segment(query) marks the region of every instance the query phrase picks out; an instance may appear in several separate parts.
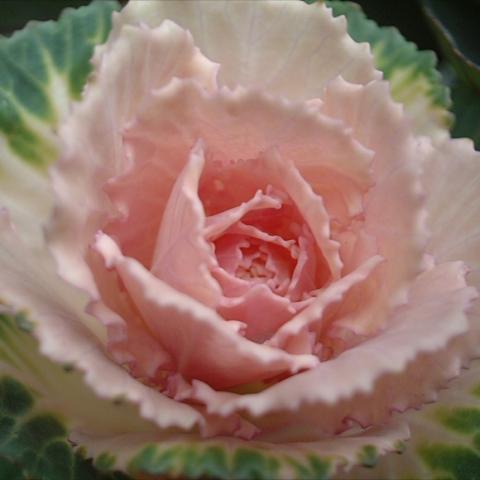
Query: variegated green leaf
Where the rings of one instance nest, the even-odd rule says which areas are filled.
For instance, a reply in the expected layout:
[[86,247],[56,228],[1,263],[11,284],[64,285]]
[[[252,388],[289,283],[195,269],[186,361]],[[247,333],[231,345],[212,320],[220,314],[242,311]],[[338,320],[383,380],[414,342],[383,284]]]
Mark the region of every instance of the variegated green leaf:
[[126,470],[135,478],[156,478],[160,477],[190,479],[208,478],[219,479],[251,479],[280,480],[307,479],[318,480],[331,478],[334,472],[346,465],[356,463],[371,465],[384,453],[372,445],[381,439],[381,449],[401,451],[404,447],[403,443],[395,440],[398,426],[394,425],[374,430],[349,438],[326,439],[325,441],[284,444],[276,444],[222,437],[205,439],[193,434],[172,434],[164,439],[150,435],[125,435],[101,439],[82,434],[73,436],[74,440],[84,445],[89,456],[96,458],[102,457],[112,459],[111,467]]
[[[127,471],[133,478],[157,478],[162,475],[191,479],[207,478],[230,479],[328,479],[340,466],[354,463],[373,464],[384,451],[401,450],[404,445],[397,439],[405,434],[401,423],[369,430],[358,435],[322,441],[291,444],[275,444],[229,438],[202,439],[195,430],[189,433],[161,432],[140,417],[135,407],[119,399],[114,402],[97,398],[85,384],[81,374],[68,366],[58,366],[41,355],[29,322],[23,314],[12,315],[0,314],[0,449],[0,469],[18,465],[27,477],[42,480],[127,480],[127,476],[120,476],[115,470]],[[76,450],[71,448],[70,440],[82,447]],[[93,464],[85,459],[93,458]]]
[[356,41],[369,43],[372,50],[377,68],[383,72],[385,76],[391,83],[392,94],[395,100],[403,104],[406,110],[410,115],[417,133],[429,135],[442,135],[450,126],[452,122],[452,116],[448,110],[451,104],[449,90],[442,82],[441,75],[436,69],[437,60],[435,54],[429,51],[419,51],[415,44],[407,41],[395,27],[379,27],[374,21],[367,19],[360,7],[355,3],[333,0],[326,3],[332,8],[335,15],[345,15],[348,22],[348,30],[350,34]]
[[[0,404],[0,479],[11,480],[128,480],[122,473],[106,472],[94,467],[91,461],[86,459],[81,450],[75,450],[68,438],[68,431],[71,426],[71,419],[67,420],[66,414],[71,415],[74,402],[66,406],[64,393],[71,387],[65,380],[72,372],[57,366],[39,355],[36,343],[31,334],[31,326],[23,315],[0,314]],[[70,394],[72,398],[83,390],[81,379],[75,378],[73,390]]]
[[65,11],[57,22],[30,23],[25,29],[15,33],[12,37],[0,39],[0,131],[11,151],[21,159],[37,167],[43,167],[56,159],[55,130],[59,122],[68,111],[71,100],[79,98],[84,84],[91,69],[90,61],[94,46],[105,41],[111,26],[111,14],[119,5],[113,1],[97,1],[87,7]]

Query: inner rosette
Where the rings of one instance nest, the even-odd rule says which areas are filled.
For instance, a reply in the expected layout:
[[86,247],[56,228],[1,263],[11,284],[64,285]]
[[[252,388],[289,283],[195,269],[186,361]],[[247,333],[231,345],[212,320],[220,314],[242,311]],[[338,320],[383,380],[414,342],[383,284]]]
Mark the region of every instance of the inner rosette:
[[[162,394],[194,407],[211,422],[213,417],[225,420],[220,432],[249,437],[259,430],[281,430],[286,417],[293,414],[299,429],[309,430],[312,418],[318,432],[333,434],[350,427],[353,420],[363,426],[385,422],[392,410],[402,410],[429,400],[458,362],[448,343],[469,328],[464,313],[474,294],[465,284],[463,264],[425,262],[426,231],[421,181],[421,152],[400,107],[391,102],[387,84],[374,79],[363,84],[347,83],[334,72],[317,97],[293,100],[255,88],[228,88],[217,84],[218,66],[201,55],[187,32],[167,20],[158,29],[125,26],[116,41],[97,58],[98,82],[93,84],[62,134],[70,149],[51,174],[58,204],[49,230],[50,246],[63,277],[91,295],[87,311],[106,326],[106,352],[133,376]],[[410,381],[412,369],[422,373],[422,382]],[[75,197],[76,185],[81,185],[82,199]],[[111,90],[111,78],[119,79],[119,86]],[[166,62],[148,62],[149,56]]]
[[[338,244],[329,238],[329,221],[321,198],[315,195],[294,167],[281,159],[277,151],[261,152],[259,158],[212,164],[201,178],[199,187],[200,199],[205,207],[203,237],[208,243],[212,253],[210,273],[218,283],[221,293],[214,306],[222,317],[236,322],[240,332],[253,341],[261,343],[271,338],[278,328],[312,301],[317,291],[338,276],[341,265],[338,252]],[[317,222],[311,226],[302,211],[307,205],[311,212],[315,212]],[[156,262],[165,263],[165,254],[157,255]],[[180,290],[184,280],[178,280]],[[195,286],[190,293],[195,297]],[[169,276],[166,281],[176,281]]]
[[[173,80],[169,85],[152,93],[151,102],[123,132],[123,141],[132,166],[126,172],[109,180],[104,188],[119,214],[108,219],[98,233],[89,255],[93,273],[102,289],[103,304],[124,322],[116,322],[93,301],[91,312],[102,315],[110,330],[110,348],[116,359],[149,383],[172,394],[172,375],[190,381],[199,379],[217,388],[234,388],[255,382],[265,385],[332,358],[381,329],[384,314],[391,306],[380,296],[371,296],[383,258],[376,236],[366,226],[363,204],[373,182],[371,171],[372,152],[355,140],[344,126],[306,105],[294,104],[243,89],[210,92],[191,80]],[[144,281],[159,289],[157,296],[171,295],[160,290],[167,286],[210,309],[212,332],[209,338],[182,343],[173,329],[170,336],[159,297],[146,302],[144,285],[137,276],[118,267],[119,258],[143,270]],[[211,358],[219,344],[225,344],[225,335],[232,337],[231,359],[248,350],[247,367],[240,358],[234,361],[236,372]],[[365,307],[370,315],[368,329],[359,332],[336,323],[353,312],[365,315]],[[197,326],[197,320],[187,317],[188,329]],[[358,308],[358,295],[371,299]],[[202,340],[206,353],[200,356]]]

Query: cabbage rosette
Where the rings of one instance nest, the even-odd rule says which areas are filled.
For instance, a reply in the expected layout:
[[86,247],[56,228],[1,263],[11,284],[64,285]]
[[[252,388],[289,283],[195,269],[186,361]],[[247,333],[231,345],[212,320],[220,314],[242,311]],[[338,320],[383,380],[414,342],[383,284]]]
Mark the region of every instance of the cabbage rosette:
[[[1,297],[8,311],[26,312],[39,343],[39,377],[32,366],[4,367],[43,395],[72,422],[68,439],[93,457],[113,455],[107,467],[128,470],[135,478],[145,474],[287,478],[343,472],[380,454],[399,450],[415,423],[415,414],[407,412],[437,400],[438,394],[479,352],[478,287],[480,158],[468,140],[451,140],[437,115],[419,102],[396,103],[368,45],[349,38],[345,17],[335,17],[326,5],[291,1],[133,1],[113,17],[113,27],[107,42],[94,51],[92,72],[79,100],[64,110],[52,139],[60,155],[47,176],[28,172],[35,196],[4,190],[0,257]],[[69,366],[65,371],[49,362]]]

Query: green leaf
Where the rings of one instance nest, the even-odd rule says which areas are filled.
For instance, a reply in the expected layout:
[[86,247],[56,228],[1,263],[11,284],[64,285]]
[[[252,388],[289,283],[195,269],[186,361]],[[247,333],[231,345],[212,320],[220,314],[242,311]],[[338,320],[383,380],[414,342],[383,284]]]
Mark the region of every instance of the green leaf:
[[[94,415],[105,416],[113,404],[89,397],[89,391],[84,385],[81,377],[73,372],[68,372],[41,356],[30,328],[25,328],[28,324],[24,314],[14,315],[0,314],[0,369],[3,373],[0,377],[0,479],[21,480],[128,480],[128,476],[111,471],[114,461],[111,456],[101,455],[97,458],[95,468],[92,461],[85,458],[84,452],[74,448],[68,438],[69,430],[75,426],[75,419],[83,418],[82,422],[89,421],[76,406],[72,398],[79,397],[78,405],[85,404],[85,412],[90,408],[95,410]],[[131,413],[123,411],[122,415]]]
[[457,445],[448,446],[441,444],[433,444],[420,447],[419,451],[421,456],[434,472],[438,474],[448,474],[448,478],[455,480],[478,480],[480,472],[480,456],[470,448]]
[[[246,441],[231,437],[203,439],[197,433],[171,434],[162,440],[158,440],[159,433],[152,435],[124,435],[106,438],[84,435],[79,439],[90,456],[98,459],[100,455],[109,456],[108,452],[115,452],[115,468],[128,471],[134,478],[153,479],[164,476],[177,478],[194,479],[208,478],[219,479],[263,479],[268,480],[276,478],[323,480],[328,480],[338,468],[360,462],[371,467],[385,450],[392,451],[404,446],[394,440],[396,427],[392,429],[379,430],[373,429],[360,435],[300,443],[270,443],[253,440]],[[382,446],[377,448],[371,442]]]
[[90,461],[84,458],[79,451],[74,449],[67,439],[67,429],[63,421],[56,413],[42,410],[38,395],[15,379],[4,375],[0,380],[0,479],[21,480],[27,479],[44,480],[111,480],[123,478],[129,480],[126,476],[120,477],[118,473],[101,473],[93,468]]
[[234,440],[218,441],[212,440],[172,443],[159,443],[148,445],[134,455],[128,466],[128,470],[135,478],[139,477],[152,478],[161,475],[181,476],[181,478],[193,479],[208,478],[247,480],[251,479],[268,480],[276,478],[329,479],[336,463],[328,458],[323,458],[307,451],[301,456],[292,446],[290,455],[285,451],[277,451],[273,448],[258,448],[258,445],[250,447],[243,446]]
[[[4,137],[10,151],[17,158],[35,167],[42,169],[57,158],[57,152],[55,132],[60,120],[67,114],[71,101],[79,99],[84,84],[91,70],[90,61],[94,46],[104,42],[111,28],[111,14],[119,5],[114,1],[107,0],[94,2],[90,5],[76,10],[66,10],[57,22],[30,23],[26,28],[14,34],[9,38],[0,38],[0,135]],[[4,168],[0,157],[0,175]]]
[[28,480],[26,476],[23,475],[22,469],[19,465],[5,458],[0,456],[0,478],[4,479],[13,480]]
[[377,463],[379,455],[375,446],[371,445],[366,445],[361,449],[359,456],[359,462],[362,466],[369,467],[374,467]]
[[417,133],[435,135],[448,129],[452,122],[452,116],[448,110],[451,104],[448,88],[443,84],[440,73],[436,70],[437,60],[435,54],[429,51],[419,51],[415,44],[408,42],[395,27],[380,27],[374,22],[368,19],[358,5],[354,3],[334,0],[325,2],[333,9],[334,16],[345,15],[348,22],[348,30],[353,39],[359,42],[369,42],[375,59],[376,67],[384,73],[386,79],[391,82],[392,94],[395,100],[404,105],[407,112],[412,118]]
[[424,10],[442,49],[461,78],[477,90],[477,95],[480,91],[480,46],[478,42],[478,23],[480,12],[480,6],[475,0],[458,0],[454,2],[450,0],[421,0]]
[[480,478],[480,455],[479,446],[480,424],[480,384],[478,378],[479,368],[478,361],[465,378],[461,378],[453,388],[457,387],[463,394],[456,393],[456,397],[450,402],[443,402],[436,405],[428,412],[427,418],[439,428],[442,433],[430,439],[417,440],[417,450],[424,463],[433,473],[446,475],[455,480],[472,480]]

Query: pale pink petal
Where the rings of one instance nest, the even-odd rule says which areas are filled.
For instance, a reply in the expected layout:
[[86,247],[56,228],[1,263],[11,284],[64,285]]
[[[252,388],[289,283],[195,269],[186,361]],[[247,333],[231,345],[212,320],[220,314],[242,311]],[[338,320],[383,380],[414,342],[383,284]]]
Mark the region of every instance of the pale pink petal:
[[438,261],[464,260],[471,268],[480,268],[480,153],[474,150],[472,142],[466,139],[461,140],[450,140],[433,145],[427,145],[427,159],[424,165],[424,170],[422,179],[426,192],[428,215],[428,227],[431,234],[431,238],[428,249]]
[[[204,431],[205,437],[212,437],[222,435],[250,440],[259,433],[259,429],[236,413],[228,417],[223,417],[208,413],[205,407],[199,406],[197,401],[196,408],[206,420]],[[183,402],[194,399],[194,387],[189,383],[178,373],[174,373],[169,376],[167,382],[167,387],[168,395],[175,400]]]
[[[281,208],[281,200],[264,193],[259,189],[255,194],[253,198],[235,207],[207,217],[205,224],[204,234],[207,239],[214,239],[216,238],[236,223],[239,222],[244,215],[253,210],[258,210],[268,208]],[[216,194],[221,194],[221,190],[216,192]]]
[[207,412],[197,407],[206,419],[205,428],[205,437],[213,437],[226,436],[250,441],[259,433],[259,429],[253,424],[236,413],[226,418],[221,416],[208,414]]
[[[329,219],[320,192],[314,191],[295,168],[297,163],[308,170],[310,176],[333,181],[337,177],[345,177],[350,183],[344,194],[364,192],[371,185],[370,170],[371,152],[360,146],[339,123],[312,113],[301,105],[271,99],[260,93],[223,90],[213,94],[204,91],[192,82],[173,82],[167,87],[156,92],[155,97],[125,134],[126,141],[135,158],[150,158],[153,152],[164,149],[163,144],[174,145],[178,156],[186,155],[198,138],[204,140],[206,147],[206,165],[199,192],[208,216],[250,200],[258,190],[270,186],[288,194],[308,224],[333,276],[338,278],[341,267],[337,243],[330,239]],[[219,183],[227,185],[234,181],[235,187],[222,191],[220,195],[212,195],[212,191]],[[158,136],[158,131],[169,131],[169,136]]]
[[[359,334],[372,333],[383,325],[391,307],[404,302],[408,286],[421,270],[421,261],[427,237],[425,226],[425,213],[420,178],[423,153],[418,147],[402,108],[392,101],[387,83],[375,81],[365,86],[354,85],[339,78],[328,85],[323,96],[322,112],[344,122],[351,130],[351,135],[363,145],[375,152],[372,168],[375,185],[367,194],[364,204],[364,231],[376,239],[378,254],[388,260],[377,269],[366,289],[356,289],[351,302],[347,299],[342,306],[341,323]],[[358,299],[366,307],[358,310]]]
[[223,388],[275,376],[281,373],[295,373],[301,370],[314,367],[318,362],[317,357],[305,355],[294,356],[276,349],[256,344],[237,334],[218,314],[191,298],[176,291],[151,274],[139,263],[133,259],[124,257],[111,239],[103,235],[97,246],[104,256],[107,266],[116,270],[150,330],[174,360],[176,370],[187,379],[199,378],[218,388]]
[[[125,367],[134,377],[142,379],[155,377],[158,370],[170,367],[171,363],[170,357],[156,340],[151,335],[139,317],[137,313],[133,313],[126,317],[121,317],[115,312],[107,307],[101,302],[96,302],[89,305],[88,312],[97,319],[101,320],[107,329],[108,339],[107,348],[116,363]],[[123,319],[128,317],[128,322]]]
[[320,1],[311,6],[296,0],[246,0],[222,2],[218,1],[150,1],[130,2],[115,19],[111,41],[115,42],[122,25],[144,23],[155,27],[165,19],[170,19],[191,32],[197,44],[207,57],[220,64],[219,81],[230,88],[240,85],[258,90],[263,89],[273,94],[301,100],[319,97],[325,84],[340,74],[350,81],[363,84],[382,75],[375,68],[368,44],[355,43],[346,33],[347,27],[345,17],[333,18],[329,9]]
[[[138,228],[141,217],[133,220],[133,225],[128,224],[130,217],[125,209],[127,204],[134,214],[148,202],[157,206],[164,205],[176,177],[189,156],[171,158],[160,164],[161,173],[156,175],[154,184],[148,183],[149,187],[155,186],[155,199],[147,192],[143,191],[138,202],[131,202],[131,197],[139,195],[138,185],[133,185],[135,191],[123,189],[120,198],[113,196],[114,210],[103,188],[106,182],[132,168],[132,159],[122,140],[122,130],[127,123],[134,119],[139,109],[147,102],[151,91],[164,85],[174,78],[195,78],[205,89],[214,89],[217,67],[200,54],[194,45],[191,35],[168,20],[156,28],[126,26],[119,31],[114,44],[108,44],[96,58],[95,71],[81,102],[73,107],[73,111],[59,132],[63,150],[62,159],[54,165],[51,175],[55,196],[56,206],[53,218],[48,229],[48,235],[50,247],[58,263],[62,276],[76,285],[95,293],[95,285],[84,259],[89,242],[108,217],[121,212],[125,217],[115,232],[121,243],[126,232],[131,246],[132,231],[138,231],[138,238],[142,238],[145,228]],[[163,211],[159,207],[157,219],[153,220],[158,225]]]
[[29,318],[35,325],[34,332],[40,343],[41,352],[56,363],[75,365],[84,375],[84,380],[100,398],[113,399],[122,398],[138,406],[141,416],[153,422],[161,428],[179,428],[185,430],[204,425],[204,418],[190,406],[176,402],[144,385],[133,378],[121,367],[108,358],[104,350],[105,332],[97,320],[82,311],[86,302],[84,294],[75,288],[71,287],[57,276],[53,260],[46,251],[41,256],[28,250],[11,228],[4,210],[0,216],[0,280],[2,291],[2,300],[12,307],[21,310],[27,310]]
[[243,237],[232,235],[226,235],[217,240],[215,245],[216,255],[220,266],[212,270],[212,274],[221,286],[224,297],[238,297],[247,293],[251,287],[252,282],[247,279],[243,279],[236,275],[236,272],[243,260],[242,248],[250,247],[250,243]]
[[460,262],[451,262],[438,266],[420,275],[410,290],[409,303],[396,310],[386,329],[382,334],[370,339],[309,371],[301,373],[280,382],[259,393],[242,395],[230,394],[228,398],[223,394],[210,391],[204,400],[210,412],[226,416],[238,411],[248,412],[256,425],[262,428],[263,416],[268,412],[268,421],[271,429],[275,424],[282,425],[290,414],[300,423],[307,421],[314,423],[320,430],[330,433],[340,432],[356,423],[365,426],[382,423],[390,416],[392,411],[401,411],[433,400],[436,395],[435,391],[452,377],[458,374],[464,359],[468,357],[469,322],[465,313],[477,295],[476,291],[465,283],[465,266]]
[[93,246],[88,256],[88,262],[94,276],[99,292],[99,297],[90,301],[87,307],[87,312],[101,321],[106,328],[107,336],[107,347],[114,360],[119,364],[127,367],[129,372],[136,377],[145,378],[154,377],[157,370],[170,368],[171,360],[168,354],[148,330],[138,311],[123,288],[116,272],[110,271],[106,268],[103,260]]
[[351,288],[355,285],[364,281],[383,261],[382,257],[378,256],[374,256],[368,260],[357,269],[321,290],[313,301],[308,307],[282,326],[267,343],[267,344],[277,347],[281,347],[289,340],[307,329],[314,327],[317,329],[321,328],[325,318],[325,312],[327,308],[342,301]]
[[293,354],[317,354],[320,358],[321,347],[316,348],[317,341],[315,332],[311,332],[306,329],[303,329],[297,334],[289,338],[285,343],[283,347],[284,350]]
[[269,150],[264,157],[266,171],[272,172],[272,179],[284,192],[288,194],[298,209],[303,219],[310,229],[320,251],[324,257],[333,279],[338,279],[343,265],[339,255],[339,244],[331,239],[330,234],[330,221],[328,213],[325,208],[321,197],[314,192],[309,184],[302,177],[289,158],[281,158],[277,150]]
[[315,247],[315,243],[310,232],[306,231],[298,240],[298,253],[297,264],[291,278],[291,282],[288,286],[287,295],[292,300],[297,301],[301,299],[305,293],[307,295],[314,291],[318,286],[316,282],[317,278],[316,272],[317,266],[317,253]]
[[[219,264],[224,271],[234,276],[236,271],[242,262],[243,254],[242,250],[250,246],[248,239],[240,235],[223,235],[214,243],[215,253]],[[242,285],[246,283],[242,281]]]
[[364,195],[373,184],[366,184],[361,187],[354,180],[322,166],[314,162],[302,163],[297,165],[299,172],[316,193],[320,193],[326,209],[329,214],[331,220],[341,225],[348,225],[354,218],[362,215],[364,210]]
[[[432,237],[426,249],[439,261],[462,260],[473,270],[467,277],[468,284],[480,289],[480,153],[474,150],[471,140],[466,139],[445,141],[431,145],[428,140],[424,139],[422,146],[427,153],[422,180],[426,190],[428,215],[428,226]],[[474,351],[476,356],[480,356],[480,301],[476,300],[474,307],[469,312],[470,330],[468,351]]]
[[310,303],[309,301],[299,302],[293,302],[289,299],[278,295],[272,292],[271,288],[264,284],[255,284],[248,289],[244,295],[232,298],[224,298],[217,309],[218,313],[224,318],[233,320],[238,319],[247,326],[245,336],[251,340],[257,342],[262,343],[273,335],[278,328],[286,322],[300,310]]
[[247,280],[237,277],[221,268],[218,268],[211,272],[212,274],[222,287],[222,291],[225,297],[239,297],[247,293],[251,287],[251,282]]
[[[223,295],[230,297],[241,296],[248,292],[252,284],[261,283],[267,284],[275,294],[283,295],[287,293],[297,260],[299,247],[295,245],[294,240],[286,240],[276,235],[270,235],[250,225],[239,222],[229,229],[228,233],[220,237],[215,243],[215,252],[220,268],[213,269],[212,273],[222,287]],[[256,257],[262,257],[264,262],[260,268],[263,272],[263,276],[253,277],[247,274],[243,276],[241,271],[248,271]],[[300,281],[297,288],[308,286],[302,279],[307,273],[308,269],[299,266],[300,271],[297,275]],[[312,278],[315,278],[316,263],[314,258],[310,265],[313,270]]]
[[[272,291],[279,295],[288,295],[289,300],[297,301],[303,297],[302,292],[308,292],[312,289],[309,281],[316,279],[316,252],[312,252],[313,257],[310,263],[310,269],[305,266],[298,264],[299,260],[297,258],[297,266],[293,269],[294,260],[297,254],[298,247],[293,246],[287,250],[278,248],[275,243],[265,243],[260,246],[260,251],[267,255],[265,265],[266,270],[274,273],[273,277],[268,279],[266,283],[270,287]],[[298,292],[292,290],[289,294],[289,289],[292,284],[292,269],[294,274],[297,268],[300,270],[296,277],[296,285]],[[303,280],[310,274],[307,281]]]
[[[204,237],[205,216],[202,204],[197,195],[199,180],[203,170],[204,162],[204,153],[202,144],[198,143],[191,152],[188,162],[176,181],[165,208],[157,238],[151,270],[154,275],[171,286],[207,305],[215,308],[219,301],[222,293],[218,283],[210,274],[210,269],[215,268],[217,265],[212,248]],[[156,215],[157,211],[150,214]]]
[[[341,123],[311,111],[301,103],[291,103],[284,99],[274,99],[260,92],[242,90],[230,91],[226,89],[212,93],[207,92],[192,81],[173,81],[169,86],[157,91],[138,119],[125,133],[125,138],[135,158],[151,158],[151,153],[168,144],[184,157],[200,137],[207,147],[206,160],[205,183],[213,184],[216,179],[227,185],[233,181],[236,188],[225,189],[219,197],[229,197],[232,208],[252,198],[258,189],[268,186],[268,178],[255,178],[246,167],[241,167],[250,177],[239,182],[228,176],[230,170],[245,163],[249,166],[268,151],[274,149],[283,161],[318,170],[316,174],[330,172],[330,178],[344,177],[353,184],[344,191],[347,196],[353,188],[362,191],[371,186],[370,167],[372,153],[355,141]],[[224,203],[220,209],[212,208],[204,201],[207,214],[213,209],[217,213],[228,208]],[[169,136],[157,135],[159,131],[169,131]],[[224,198],[213,199],[206,195],[209,201],[224,201]],[[215,175],[218,171],[223,172],[221,176]]]
[[363,221],[356,220],[351,222],[345,229],[334,229],[332,236],[340,245],[340,255],[344,264],[343,274],[347,274],[351,272],[369,258],[378,254],[378,246],[375,237],[367,233],[363,228]]
[[[243,223],[244,222],[238,222],[228,230],[228,234],[235,234],[242,235],[256,239],[266,243],[266,244],[270,243],[284,248],[288,250],[293,246],[295,242],[293,239],[287,240],[284,239],[278,235],[273,235],[259,229],[252,225]],[[269,217],[268,212],[264,216]]]

